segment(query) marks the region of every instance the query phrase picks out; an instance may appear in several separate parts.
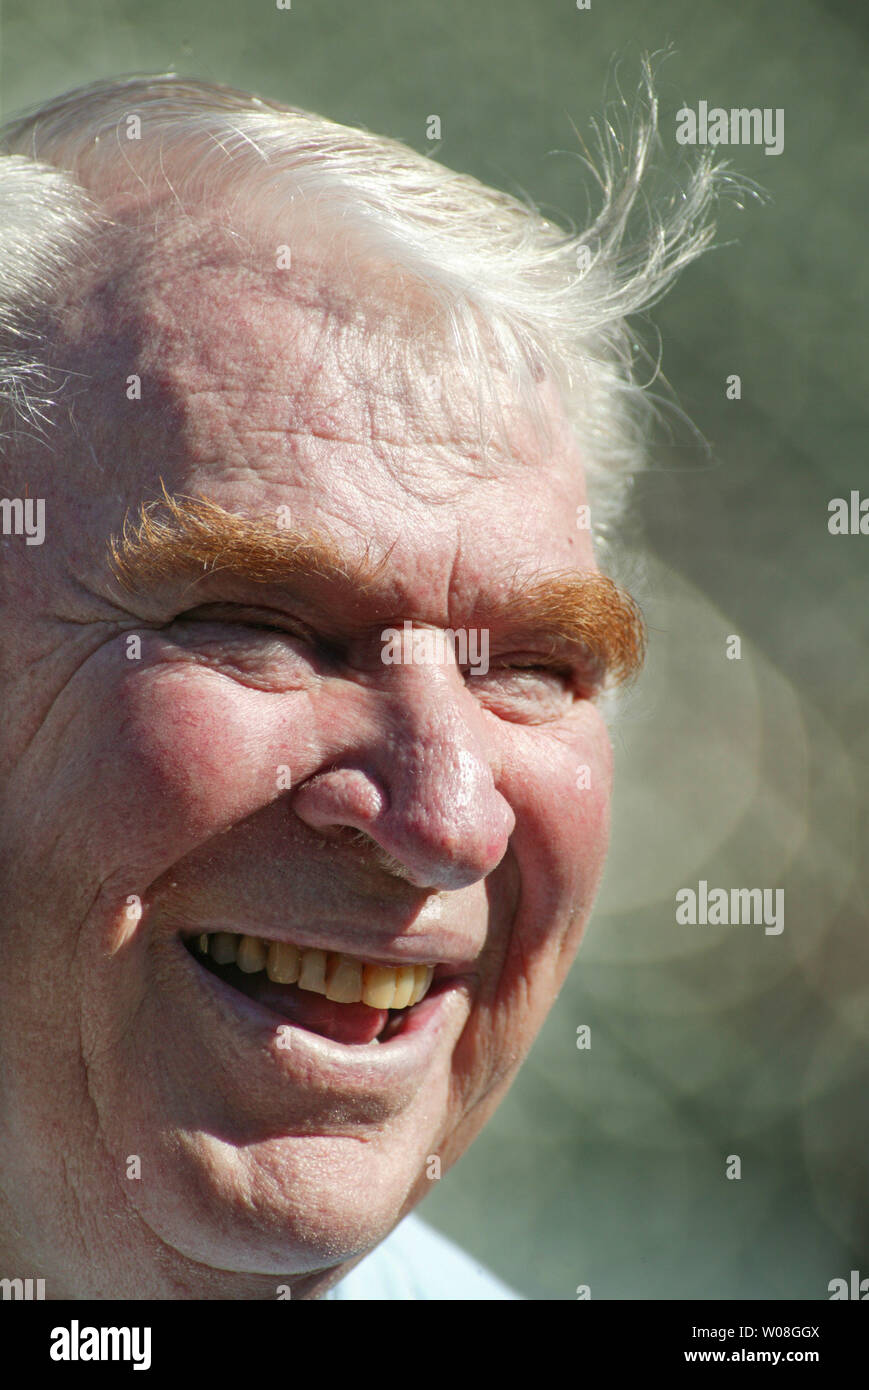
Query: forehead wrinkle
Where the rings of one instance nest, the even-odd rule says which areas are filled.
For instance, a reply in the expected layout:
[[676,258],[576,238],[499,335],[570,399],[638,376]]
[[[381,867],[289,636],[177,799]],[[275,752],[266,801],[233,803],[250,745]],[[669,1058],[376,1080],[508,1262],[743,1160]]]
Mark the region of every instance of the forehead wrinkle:
[[[364,292],[366,309],[344,314],[335,311],[334,264],[320,253],[307,268],[302,282],[241,258],[234,246],[223,247],[224,229],[208,227],[218,237],[213,247],[200,239],[182,255],[166,255],[165,237],[154,242],[163,255],[132,266],[123,284],[103,286],[104,333],[110,343],[122,334],[118,352],[151,381],[152,396],[172,418],[173,433],[195,458],[232,456],[245,436],[285,440],[290,450],[297,439],[343,440],[348,448],[366,444],[393,478],[425,502],[451,498],[463,484],[528,467],[527,456],[542,453],[525,417],[528,401],[514,398],[505,379],[500,407],[510,419],[481,421],[463,389],[463,372],[439,334],[430,334],[424,313],[418,321],[405,307],[396,319],[371,310],[367,288],[355,279],[337,299],[350,305]],[[105,375],[101,361],[90,372],[97,382]],[[437,482],[431,478],[431,461],[439,465]],[[225,322],[234,324],[230,340],[226,337]]]

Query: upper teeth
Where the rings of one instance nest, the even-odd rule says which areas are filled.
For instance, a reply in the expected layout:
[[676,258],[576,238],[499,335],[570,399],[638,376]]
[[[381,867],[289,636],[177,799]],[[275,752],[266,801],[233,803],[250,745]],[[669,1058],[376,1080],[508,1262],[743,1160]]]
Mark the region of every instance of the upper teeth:
[[199,950],[222,965],[234,964],[245,973],[256,973],[264,969],[271,981],[295,985],[300,989],[319,993],[336,1002],[347,1003],[362,1002],[377,1009],[402,1009],[417,1003],[426,995],[433,977],[434,967],[424,965],[390,966],[366,962],[344,954],[251,936],[219,932],[211,935],[203,934],[198,939]]

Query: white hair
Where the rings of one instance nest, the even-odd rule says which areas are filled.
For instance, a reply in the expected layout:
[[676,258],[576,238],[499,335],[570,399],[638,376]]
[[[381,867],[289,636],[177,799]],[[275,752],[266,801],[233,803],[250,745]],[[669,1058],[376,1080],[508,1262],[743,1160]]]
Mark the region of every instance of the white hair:
[[[100,233],[112,228],[104,202],[123,185],[161,191],[187,206],[212,199],[228,220],[249,210],[285,214],[290,199],[329,213],[365,243],[386,252],[389,261],[423,283],[443,307],[460,362],[480,380],[495,362],[521,388],[545,375],[554,380],[585,458],[594,535],[604,538],[622,509],[627,482],[643,464],[655,399],[636,375],[656,376],[654,358],[640,346],[627,318],[656,303],[679,271],[710,245],[710,209],[727,176],[705,151],[657,208],[647,187],[657,135],[657,105],[648,61],[644,63],[642,94],[623,142],[609,120],[597,128],[598,166],[583,159],[598,183],[601,207],[582,230],[560,228],[527,204],[392,140],[215,84],[166,74],[98,82],[60,97],[0,127],[0,438],[47,424],[64,382],[49,365],[52,304],[84,264],[99,265]],[[141,121],[141,140],[127,139],[133,115]]]

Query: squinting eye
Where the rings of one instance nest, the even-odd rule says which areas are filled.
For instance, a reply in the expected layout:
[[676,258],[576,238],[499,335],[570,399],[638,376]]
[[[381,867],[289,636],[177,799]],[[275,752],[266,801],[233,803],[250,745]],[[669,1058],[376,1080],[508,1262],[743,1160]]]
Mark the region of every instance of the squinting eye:
[[502,669],[513,671],[545,674],[565,679],[569,679],[571,675],[570,669],[554,667],[544,664],[529,664],[511,663],[505,665]]
[[244,607],[239,605],[228,605],[212,604],[185,611],[174,618],[172,622],[212,623],[216,625],[239,626],[277,633],[311,642],[313,637],[298,622],[275,611]]
[[567,685],[573,684],[575,680],[575,672],[568,668],[556,667],[545,664],[504,663],[491,665],[490,670],[494,673],[504,673],[508,675],[527,676],[542,678],[550,678]]
[[470,684],[478,680],[485,682],[492,694],[498,689],[516,699],[528,698],[555,697],[562,702],[566,696],[571,702],[592,699],[599,695],[602,685],[602,674],[593,669],[585,670],[581,667],[560,666],[543,662],[522,664],[518,662],[491,664],[488,676],[478,676],[472,670]]

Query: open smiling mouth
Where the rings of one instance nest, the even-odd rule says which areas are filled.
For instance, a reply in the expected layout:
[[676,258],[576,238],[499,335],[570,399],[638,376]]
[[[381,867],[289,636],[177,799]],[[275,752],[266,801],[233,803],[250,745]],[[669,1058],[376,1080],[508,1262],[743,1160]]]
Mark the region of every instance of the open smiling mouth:
[[291,1024],[345,1044],[386,1043],[401,1031],[412,1010],[428,994],[436,968],[423,964],[392,966],[369,962],[340,953],[298,946],[290,942],[218,932],[184,938],[184,943],[199,965],[222,981]]

